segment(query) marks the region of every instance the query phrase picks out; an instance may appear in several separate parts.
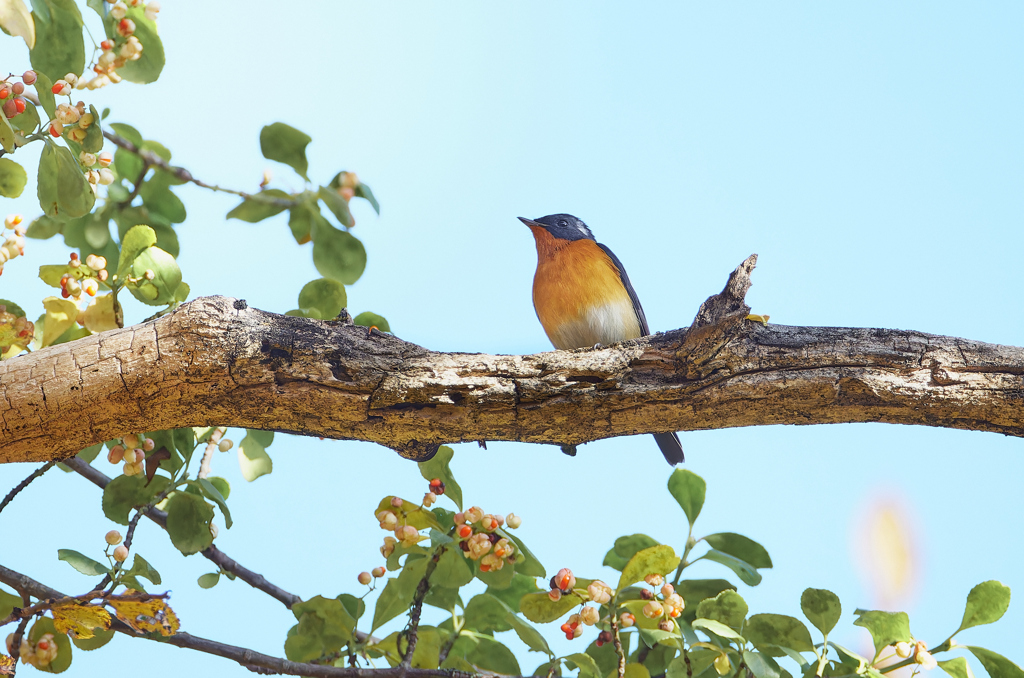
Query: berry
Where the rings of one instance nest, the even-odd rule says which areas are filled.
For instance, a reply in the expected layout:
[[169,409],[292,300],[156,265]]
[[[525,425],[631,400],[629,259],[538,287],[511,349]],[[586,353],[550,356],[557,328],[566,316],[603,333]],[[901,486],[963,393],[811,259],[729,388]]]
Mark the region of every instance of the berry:
[[909,658],[912,652],[912,648],[910,644],[904,641],[900,641],[894,645],[895,653],[901,658]]
[[662,620],[658,625],[660,630],[667,632],[672,632],[674,629],[674,625],[672,621],[668,620]]
[[664,612],[663,606],[658,601],[650,601],[644,606],[642,611],[644,616],[650,619],[655,619],[661,617]]
[[663,579],[662,575],[658,574],[650,574],[645,577],[645,582],[652,586],[657,587],[663,585]]
[[123,544],[114,549],[113,557],[116,561],[121,562],[127,559],[128,555],[128,550]]
[[105,536],[105,542],[109,545],[115,546],[121,543],[122,537],[119,531],[115,530],[110,530]]
[[473,534],[472,529],[469,525],[463,525],[459,526],[458,533],[459,536],[464,539],[469,537]]
[[619,622],[622,627],[632,627],[635,623],[635,618],[633,614],[625,612],[620,615]]
[[561,591],[553,587],[548,593],[549,599],[553,602],[558,602],[562,596]]
[[598,604],[604,604],[610,602],[612,590],[609,586],[602,581],[596,580],[587,586],[587,590],[591,601]]
[[51,90],[54,95],[63,96],[69,95],[71,91],[71,87],[67,81],[63,80],[57,80],[52,87]]
[[[113,183],[115,179],[113,172],[108,168],[103,168],[99,170],[99,183],[103,185],[109,185]],[[154,280],[155,275],[151,270],[147,270],[145,276],[147,280]]]
[[364,571],[359,574],[357,578],[359,583],[365,585],[369,585],[372,580],[372,577],[370,573]]
[[85,293],[89,296],[95,296],[98,291],[98,282],[94,279],[86,279],[82,284],[82,288]]
[[218,445],[218,449],[222,452],[226,452],[233,447],[233,441],[229,439],[223,439]]
[[661,592],[662,596],[666,597],[671,596],[674,592],[674,588],[672,584],[665,583],[661,588]]
[[24,84],[28,85],[32,85],[36,82],[37,78],[36,74],[33,70],[29,70],[23,73],[22,78]]
[[12,85],[13,94],[17,95],[21,95],[25,90],[25,84],[17,82]]
[[100,43],[101,48],[105,51],[109,51],[113,49],[114,45],[113,41],[109,40],[105,40]]
[[78,76],[73,73],[67,73],[63,78],[73,89],[77,84],[78,80]]
[[372,576],[376,578],[381,578],[385,576],[386,571],[384,567],[376,567],[371,572]]
[[571,571],[567,568],[561,568],[558,572],[551,580],[550,584],[553,589],[558,589],[565,594],[569,593],[576,584],[576,579]]
[[599,621],[599,613],[597,607],[586,606],[582,608],[579,617],[583,624],[590,626],[592,626]]
[[108,167],[113,161],[113,154],[107,151],[104,151],[95,156],[101,167]]
[[13,118],[17,113],[17,109],[13,99],[9,99],[3,103],[2,109],[5,117],[9,118]]
[[55,122],[50,125],[49,132],[52,137],[56,138],[60,137],[63,130],[63,126],[58,122]]
[[429,484],[431,492],[437,495],[443,495],[445,491],[445,483],[438,478],[433,478],[435,479],[430,480]]
[[129,37],[135,32],[136,28],[135,22],[130,19],[124,18],[117,23],[117,32],[123,37]]
[[0,99],[7,99],[11,94],[11,90],[7,85],[0,87]]
[[391,506],[395,508],[401,508],[403,505],[403,500],[398,497],[392,497],[390,501]]
[[728,674],[731,670],[731,663],[727,655],[725,653],[718,655],[714,661],[714,667],[717,673],[721,676]]
[[90,167],[96,164],[98,158],[94,154],[82,151],[84,152],[80,153],[79,160],[80,164],[86,167]]
[[513,513],[508,515],[506,519],[506,523],[509,528],[514,529],[519,528],[522,522],[522,518]]
[[14,100],[16,110],[18,114],[23,113],[26,109],[26,104],[24,99],[19,97]]

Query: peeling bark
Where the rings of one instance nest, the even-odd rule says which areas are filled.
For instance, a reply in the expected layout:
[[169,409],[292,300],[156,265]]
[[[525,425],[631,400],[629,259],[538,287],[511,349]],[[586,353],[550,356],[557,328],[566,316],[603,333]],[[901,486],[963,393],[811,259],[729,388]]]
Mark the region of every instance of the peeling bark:
[[198,299],[157,320],[47,348],[0,363],[0,462],[37,461],[65,458],[92,444],[131,433],[188,426],[223,425],[377,442],[413,459],[429,458],[440,444],[481,440],[506,440],[571,445],[614,436],[772,424],[881,422],[979,430],[1024,437],[1024,349],[902,330],[767,325],[749,321],[743,300],[757,256],[752,256],[733,273],[724,291],[705,302],[691,327],[602,348],[513,356],[437,352],[342,321],[321,321],[283,316],[250,308],[242,301],[217,296]]

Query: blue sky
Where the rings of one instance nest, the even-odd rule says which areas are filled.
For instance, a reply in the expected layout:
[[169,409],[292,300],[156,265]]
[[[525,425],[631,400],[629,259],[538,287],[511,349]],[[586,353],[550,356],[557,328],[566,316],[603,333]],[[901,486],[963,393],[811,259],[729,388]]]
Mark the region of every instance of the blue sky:
[[[206,3],[167,1],[159,19],[169,62],[159,82],[143,88],[125,83],[84,98],[172,149],[174,160],[208,182],[254,191],[268,162],[259,155],[260,127],[281,120],[311,134],[310,177],[325,184],[339,169],[355,170],[381,200],[381,217],[355,202],[356,233],[370,252],[366,275],[349,290],[349,307],[384,314],[400,337],[437,350],[527,354],[550,349],[529,301],[535,254],[529,231],[514,218],[568,211],[584,219],[625,264],[654,331],[687,326],[703,299],[720,290],[729,272],[752,251],[761,255],[748,302],[781,324],[904,328],[1017,346],[1024,342],[1019,279],[1024,237],[1024,50],[1020,38],[1024,7],[1013,3],[648,3],[639,8],[609,3],[308,3],[286,12],[278,2]],[[1024,591],[1021,441],[989,434],[876,424],[808,427],[775,426],[682,434],[688,467],[708,480],[708,500],[697,532],[738,531],[764,543],[776,563],[758,588],[739,587],[753,610],[799,615],[799,595],[807,585],[836,591],[845,605],[836,641],[863,648],[867,634],[851,625],[853,608],[878,605],[858,566],[856,529],[875,502],[896,497],[906,507],[918,558],[917,595],[905,601],[915,634],[936,643],[957,626],[969,588],[991,578]],[[384,494],[419,496],[424,484],[414,466],[373,445],[279,437],[271,448],[275,473],[246,485],[231,455],[217,457],[215,471],[231,480],[234,529],[222,530],[217,545],[240,561],[302,597],[360,591],[355,574],[378,564],[381,538],[371,513]],[[647,436],[591,443],[572,460],[550,447],[500,443],[457,447],[454,468],[470,503],[525,517],[520,534],[551,571],[567,565],[585,576],[612,576],[597,565],[616,536],[641,531],[680,547],[687,534],[681,513],[664,489],[669,470]],[[227,294],[262,309],[285,312],[314,272],[309,249],[295,246],[282,216],[254,226],[222,218],[236,200],[183,186],[189,219],[181,228],[181,267],[194,295]],[[58,547],[98,554],[107,528],[94,487],[56,472],[29,488],[0,518],[7,540],[2,562],[64,590],[83,590],[86,579],[55,559]],[[177,555],[158,528],[148,526],[138,535],[138,550],[163,573],[185,631],[279,655],[292,617],[281,605],[237,582],[202,591],[194,583],[208,561]],[[250,675],[226,661],[119,637],[107,652],[77,653],[73,670],[85,676],[111,661],[153,675]],[[30,241],[25,257],[7,265],[0,292],[29,308],[50,291],[20,273],[67,256],[57,243]],[[977,642],[1024,664],[1019,644],[1024,608],[1016,602],[1000,623],[966,632],[960,642]],[[19,73],[29,65],[23,47],[7,38],[0,45],[5,67]],[[6,212],[38,213],[33,182]],[[0,487],[12,487],[31,467],[0,466]],[[281,165],[272,168],[282,188],[301,189],[302,180]],[[531,672],[542,658],[522,652],[522,669]],[[579,642],[555,644],[561,653],[582,650]],[[701,564],[695,576],[719,576]],[[128,320],[146,317],[135,305]]]

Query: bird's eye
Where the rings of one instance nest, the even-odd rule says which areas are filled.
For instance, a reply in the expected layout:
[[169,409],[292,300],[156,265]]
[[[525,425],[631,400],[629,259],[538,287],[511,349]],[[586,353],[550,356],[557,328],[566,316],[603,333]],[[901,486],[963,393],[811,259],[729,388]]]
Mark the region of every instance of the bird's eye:
[[565,220],[560,220],[557,224],[561,227],[568,227],[568,222]]

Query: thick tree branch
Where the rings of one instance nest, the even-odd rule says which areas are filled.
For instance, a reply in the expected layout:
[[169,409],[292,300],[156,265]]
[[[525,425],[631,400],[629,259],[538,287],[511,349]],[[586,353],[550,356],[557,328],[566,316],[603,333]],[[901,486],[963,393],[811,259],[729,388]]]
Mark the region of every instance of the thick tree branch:
[[443,443],[485,440],[510,440],[569,445],[612,436],[771,424],[882,422],[980,430],[1024,437],[1024,349],[901,330],[764,325],[747,320],[743,299],[754,257],[737,268],[723,293],[706,301],[692,327],[595,350],[560,351],[523,356],[436,353],[394,337],[343,323],[282,316],[251,309],[242,301],[217,297],[201,298],[153,321],[55,346],[0,363],[0,462],[62,459],[93,443],[140,431],[215,424],[378,442],[416,460],[428,457]]

